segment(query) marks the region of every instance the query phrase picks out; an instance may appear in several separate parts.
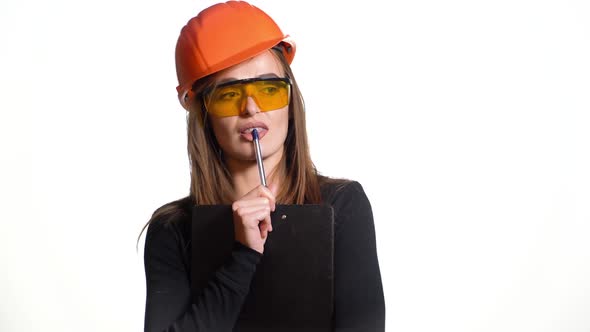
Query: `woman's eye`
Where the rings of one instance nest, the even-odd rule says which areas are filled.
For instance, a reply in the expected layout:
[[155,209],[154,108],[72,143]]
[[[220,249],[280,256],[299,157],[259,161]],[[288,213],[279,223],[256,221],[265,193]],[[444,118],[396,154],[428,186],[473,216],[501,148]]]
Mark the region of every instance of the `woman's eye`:
[[236,91],[222,91],[217,94],[217,100],[225,101],[229,100],[233,100],[237,98],[239,98],[239,93]]
[[278,89],[277,88],[273,86],[269,86],[262,89],[262,92],[266,94],[271,95],[276,93]]

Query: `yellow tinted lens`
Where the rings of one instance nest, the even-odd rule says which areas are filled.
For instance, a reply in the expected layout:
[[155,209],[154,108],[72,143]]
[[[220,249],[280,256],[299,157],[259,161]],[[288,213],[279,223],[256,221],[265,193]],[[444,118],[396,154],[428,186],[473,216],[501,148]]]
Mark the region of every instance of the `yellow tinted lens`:
[[250,84],[252,92],[250,95],[254,98],[261,111],[269,111],[281,108],[287,105],[289,101],[289,93],[288,84],[283,81],[258,81]]
[[212,113],[218,116],[228,116],[239,115],[244,94],[243,87],[241,84],[236,84],[215,89],[206,101],[207,110]]
[[287,82],[279,80],[261,80],[238,82],[233,84],[223,85],[213,90],[205,99],[205,103],[207,111],[217,116],[223,117],[240,115],[244,110],[246,102],[246,97],[252,97],[261,111],[272,111],[286,106],[289,102],[290,87]]

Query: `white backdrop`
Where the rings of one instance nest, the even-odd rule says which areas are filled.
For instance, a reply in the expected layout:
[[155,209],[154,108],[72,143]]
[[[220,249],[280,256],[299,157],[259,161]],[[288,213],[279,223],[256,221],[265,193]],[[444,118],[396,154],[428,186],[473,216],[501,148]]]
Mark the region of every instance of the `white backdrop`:
[[[297,41],[298,50],[293,67],[306,100],[311,149],[316,165],[323,174],[352,178],[362,183],[373,206],[387,311],[387,331],[590,332],[590,6],[586,0],[404,1],[251,1],[265,10]],[[177,102],[174,48],[181,26],[212,1],[31,1],[3,0],[0,6],[0,225],[0,331],[142,331],[145,294],[142,243],[136,253],[135,242],[140,230],[156,207],[188,194],[189,177],[185,143],[185,113]]]

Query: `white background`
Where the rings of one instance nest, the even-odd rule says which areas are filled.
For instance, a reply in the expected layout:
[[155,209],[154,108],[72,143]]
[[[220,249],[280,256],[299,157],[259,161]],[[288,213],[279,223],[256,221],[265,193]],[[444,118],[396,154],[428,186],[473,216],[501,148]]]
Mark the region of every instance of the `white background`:
[[[406,1],[267,1],[251,1],[266,11],[296,40],[298,48],[293,67],[307,103],[308,126],[314,162],[322,173],[359,180],[372,202],[387,311],[387,331],[590,332],[590,3],[584,0]],[[157,206],[187,195],[189,186],[185,113],[177,102],[174,49],[181,26],[212,1],[3,1],[0,5],[0,331],[142,331],[145,294],[142,243],[135,249],[138,233]]]

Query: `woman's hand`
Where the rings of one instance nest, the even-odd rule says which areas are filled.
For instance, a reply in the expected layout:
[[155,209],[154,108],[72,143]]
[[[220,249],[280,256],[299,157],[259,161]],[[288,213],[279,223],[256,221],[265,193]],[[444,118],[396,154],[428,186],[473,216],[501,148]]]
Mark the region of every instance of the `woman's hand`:
[[233,215],[235,235],[235,240],[263,254],[263,252],[268,233],[272,231],[272,225],[270,216],[270,212],[275,210],[275,196],[271,190],[266,187],[260,185],[232,204]]

